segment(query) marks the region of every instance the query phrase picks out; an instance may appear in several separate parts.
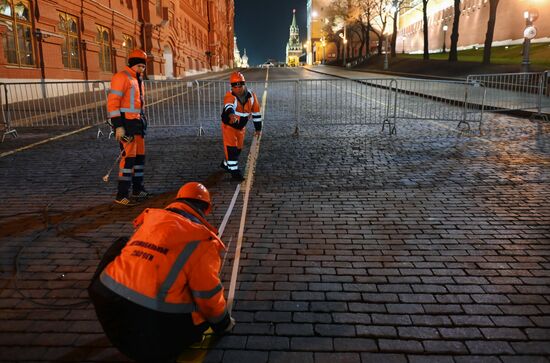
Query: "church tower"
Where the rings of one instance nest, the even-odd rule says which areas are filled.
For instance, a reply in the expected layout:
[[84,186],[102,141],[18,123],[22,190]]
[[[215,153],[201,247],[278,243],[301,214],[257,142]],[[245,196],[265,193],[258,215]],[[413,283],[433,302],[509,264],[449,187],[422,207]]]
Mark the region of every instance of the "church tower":
[[244,53],[241,59],[241,68],[249,68],[247,52],[246,54],[246,47],[244,50]]
[[300,42],[299,32],[299,28],[296,24],[295,9],[293,9],[293,15],[292,22],[290,28],[290,35],[289,40],[286,47],[286,64],[289,66],[298,66],[300,63],[299,58],[302,54],[302,46]]
[[242,60],[241,59],[240,52],[237,45],[237,39],[238,38],[234,37],[234,63],[237,68],[241,67]]

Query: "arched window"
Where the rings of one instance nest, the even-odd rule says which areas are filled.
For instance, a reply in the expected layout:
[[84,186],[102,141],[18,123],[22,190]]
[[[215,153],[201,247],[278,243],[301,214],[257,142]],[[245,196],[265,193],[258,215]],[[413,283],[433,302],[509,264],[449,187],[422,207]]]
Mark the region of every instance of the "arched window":
[[31,3],[26,0],[0,0],[0,25],[5,27],[6,31],[1,35],[5,58],[7,59],[8,63],[23,66],[35,66],[34,50],[35,36],[32,28]]
[[81,69],[80,53],[79,30],[79,22],[78,18],[68,14],[59,12],[59,31],[63,36],[64,38],[61,50],[62,52],[62,60],[65,68],[76,69]]
[[99,46],[99,61],[100,69],[105,72],[112,72],[111,57],[111,48],[110,29],[97,25],[97,31],[96,40]]
[[125,54],[126,61],[128,61],[128,57],[130,52],[135,49],[135,42],[133,37],[125,34],[123,34],[123,41],[122,46],[124,50]]

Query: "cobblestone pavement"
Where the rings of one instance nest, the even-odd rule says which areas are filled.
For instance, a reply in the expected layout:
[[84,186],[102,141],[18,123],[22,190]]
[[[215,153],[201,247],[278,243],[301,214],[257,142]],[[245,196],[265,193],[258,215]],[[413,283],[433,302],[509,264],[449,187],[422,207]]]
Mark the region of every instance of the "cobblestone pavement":
[[[283,123],[266,123],[249,206],[233,313],[238,322],[234,333],[212,344],[208,352],[197,350],[188,352],[196,361],[215,362],[418,362],[550,362],[550,125],[499,115],[491,115],[483,125],[483,134],[457,134],[452,125],[431,122],[401,122],[394,136],[381,135],[378,128],[356,125],[321,126],[310,124],[292,137],[293,128]],[[46,361],[111,362],[127,360],[105,339],[85,290],[102,253],[116,237],[131,234],[131,220],[145,207],[166,205],[182,183],[196,179],[208,184],[216,204],[212,221],[219,226],[236,186],[217,167],[222,156],[220,132],[216,123],[199,138],[192,129],[153,129],[148,137],[146,183],[156,196],[138,207],[125,208],[112,205],[116,177],[106,184],[101,179],[117,156],[115,141],[96,137],[95,128],[0,159],[0,360],[24,362]],[[241,197],[223,238],[230,247],[221,276],[228,286],[240,217]]]

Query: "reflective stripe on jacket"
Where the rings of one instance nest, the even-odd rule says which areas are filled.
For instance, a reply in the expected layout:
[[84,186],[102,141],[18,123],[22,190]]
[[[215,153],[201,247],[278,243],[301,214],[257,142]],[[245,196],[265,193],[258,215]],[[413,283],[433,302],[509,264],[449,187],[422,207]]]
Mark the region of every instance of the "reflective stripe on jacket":
[[111,80],[111,89],[108,96],[107,105],[108,117],[113,118],[124,115],[124,118],[128,120],[140,119],[140,114],[142,110],[143,84],[141,81],[141,89],[138,81],[137,76],[135,71],[128,67],[125,67],[123,71],[116,73]]
[[[255,130],[261,130],[262,122],[262,116],[260,108],[260,104],[255,93],[247,89],[244,104],[240,102],[237,96],[230,91],[227,92],[224,98],[224,106],[222,114],[222,122],[225,124],[238,129],[243,129],[246,125],[250,116],[254,122]],[[240,117],[240,120],[234,124],[229,124],[229,115],[234,114]]]
[[100,277],[102,283],[117,294],[144,307],[157,311],[169,313],[189,313],[198,314],[198,320],[194,315],[194,321],[206,320],[213,324],[221,322],[227,313],[223,287],[219,278],[221,263],[220,252],[226,248],[216,234],[216,229],[184,202],[174,202],[165,209],[146,209],[134,222],[139,227],[118,256],[105,268]]

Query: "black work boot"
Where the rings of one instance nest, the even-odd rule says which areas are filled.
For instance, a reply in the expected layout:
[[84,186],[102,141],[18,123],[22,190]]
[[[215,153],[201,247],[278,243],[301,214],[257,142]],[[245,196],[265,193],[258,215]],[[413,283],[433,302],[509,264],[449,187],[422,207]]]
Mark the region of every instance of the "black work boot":
[[232,180],[241,182],[245,180],[245,179],[240,171],[240,170],[236,169],[238,170],[232,170],[231,172]]

